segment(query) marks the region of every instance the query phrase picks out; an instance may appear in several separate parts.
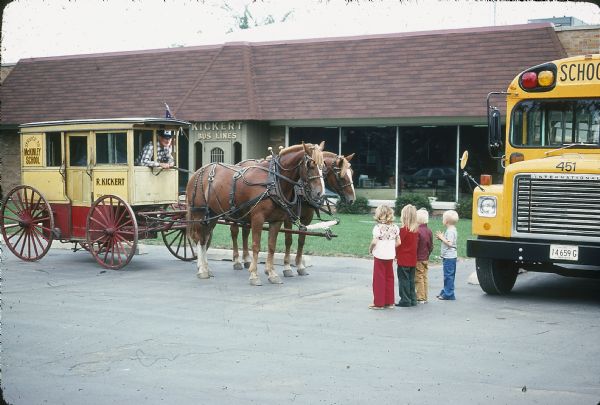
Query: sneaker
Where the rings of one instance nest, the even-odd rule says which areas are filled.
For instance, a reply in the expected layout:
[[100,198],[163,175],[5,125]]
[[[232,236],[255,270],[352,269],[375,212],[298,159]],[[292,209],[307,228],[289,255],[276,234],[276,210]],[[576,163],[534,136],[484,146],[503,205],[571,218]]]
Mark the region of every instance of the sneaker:
[[417,303],[420,304],[425,304],[429,302],[426,300],[417,300]]

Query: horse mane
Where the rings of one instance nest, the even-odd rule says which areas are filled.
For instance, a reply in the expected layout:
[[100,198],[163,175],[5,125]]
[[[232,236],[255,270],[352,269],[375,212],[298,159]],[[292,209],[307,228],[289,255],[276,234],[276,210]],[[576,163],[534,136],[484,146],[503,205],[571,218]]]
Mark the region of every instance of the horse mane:
[[323,167],[324,163],[323,153],[318,146],[308,143],[300,144],[287,147],[279,151],[279,156],[283,156],[287,154],[305,150],[304,149],[304,145],[308,146],[312,152],[311,157],[319,167]]

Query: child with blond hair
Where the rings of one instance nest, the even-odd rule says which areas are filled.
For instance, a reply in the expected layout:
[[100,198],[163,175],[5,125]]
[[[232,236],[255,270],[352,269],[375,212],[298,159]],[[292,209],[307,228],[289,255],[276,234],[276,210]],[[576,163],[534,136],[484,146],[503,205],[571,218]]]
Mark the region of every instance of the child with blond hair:
[[400,244],[399,233],[399,229],[394,223],[394,212],[391,207],[384,205],[380,205],[375,212],[374,218],[377,223],[373,229],[372,233],[373,237],[369,247],[369,253],[373,255],[374,259],[373,268],[373,303],[368,307],[372,309],[394,308],[394,285],[393,262],[395,255],[395,247]]
[[444,212],[442,219],[443,224],[446,228],[445,232],[436,231],[436,238],[441,241],[441,256],[443,263],[444,286],[437,297],[439,300],[455,300],[454,283],[455,279],[457,256],[457,242],[458,234],[455,226],[459,219],[458,213],[452,209]]
[[428,228],[429,214],[427,209],[422,208],[417,211],[418,234],[417,247],[417,258],[415,280],[417,302],[422,303],[428,303],[428,263],[430,255],[433,249],[433,238],[432,231]]
[[398,287],[400,299],[396,306],[403,307],[416,306],[417,302],[415,287],[415,276],[417,257],[418,226],[416,216],[416,209],[414,205],[408,204],[401,209],[401,219],[400,238],[402,242],[396,249]]

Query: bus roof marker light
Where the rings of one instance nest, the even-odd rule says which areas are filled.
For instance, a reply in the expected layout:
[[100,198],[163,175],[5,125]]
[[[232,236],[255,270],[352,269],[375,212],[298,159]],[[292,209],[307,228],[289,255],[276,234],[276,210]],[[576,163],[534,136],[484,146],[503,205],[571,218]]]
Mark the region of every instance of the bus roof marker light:
[[554,84],[554,74],[553,72],[548,70],[544,70],[544,71],[539,72],[537,79],[540,86],[546,87],[550,86]]
[[533,89],[537,87],[538,85],[538,80],[537,73],[535,72],[527,72],[522,75],[521,80],[521,85],[526,89]]

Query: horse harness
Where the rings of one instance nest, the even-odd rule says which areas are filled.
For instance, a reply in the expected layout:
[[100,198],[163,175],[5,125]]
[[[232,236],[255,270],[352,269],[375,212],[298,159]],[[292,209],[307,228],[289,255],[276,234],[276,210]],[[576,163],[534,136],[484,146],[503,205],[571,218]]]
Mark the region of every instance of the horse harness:
[[[335,190],[340,196],[345,201],[345,196],[341,192],[344,188],[354,185],[351,176],[349,181],[344,181],[341,175],[342,168],[339,167],[335,164],[339,158],[343,160],[344,156],[338,155],[332,162],[330,169],[327,164],[324,165],[323,176],[326,177],[329,169],[333,171],[336,183],[337,190]],[[322,204],[317,207],[313,207],[318,219],[321,220],[320,213],[321,211],[333,217],[331,206],[334,205],[328,198],[324,198],[324,204]]]
[[[248,222],[244,218],[248,216],[257,205],[266,198],[270,198],[292,218],[293,222],[300,227],[300,211],[303,200],[312,205],[316,204],[311,198],[311,189],[310,182],[321,176],[307,176],[306,182],[302,179],[295,181],[282,174],[281,170],[289,171],[297,169],[302,165],[308,166],[308,161],[313,159],[304,153],[304,158],[293,168],[282,168],[279,156],[274,156],[270,159],[268,168],[258,165],[244,166],[221,163],[212,163],[199,169],[195,181],[191,204],[195,202],[199,187],[205,200],[205,205],[199,206],[190,205],[189,209],[193,212],[204,211],[204,217],[200,222],[207,224],[212,221],[222,219],[238,223]],[[219,206],[220,213],[210,209],[208,203],[215,179],[217,167],[233,171],[231,189],[229,193],[229,210],[224,210],[218,197],[215,198]],[[247,186],[258,186],[266,188],[261,194],[250,200],[243,202],[238,206],[235,199],[239,179]],[[245,175],[250,169],[266,171],[268,175],[266,182],[250,182]],[[279,179],[293,185],[293,195],[291,200],[287,199],[282,190]],[[206,170],[209,171],[207,179],[208,194],[204,192],[204,182],[200,181],[204,176]],[[246,210],[246,214],[238,215]],[[261,162],[256,159],[256,163]]]

